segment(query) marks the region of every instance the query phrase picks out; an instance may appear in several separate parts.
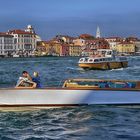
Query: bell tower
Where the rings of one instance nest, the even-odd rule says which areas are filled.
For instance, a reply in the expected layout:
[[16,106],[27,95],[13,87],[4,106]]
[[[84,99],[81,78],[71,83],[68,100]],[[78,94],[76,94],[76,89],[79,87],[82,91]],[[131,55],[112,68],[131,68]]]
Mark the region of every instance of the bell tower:
[[99,26],[97,26],[96,34],[96,38],[101,38],[101,35]]

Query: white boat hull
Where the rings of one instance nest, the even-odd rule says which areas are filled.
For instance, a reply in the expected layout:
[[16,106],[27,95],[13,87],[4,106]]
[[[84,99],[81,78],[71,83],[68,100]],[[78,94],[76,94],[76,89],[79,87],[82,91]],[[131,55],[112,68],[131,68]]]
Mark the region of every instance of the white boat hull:
[[7,107],[18,106],[16,107],[25,106],[62,106],[81,105],[102,104],[140,104],[140,91],[138,90],[95,90],[75,89],[57,89],[53,88],[55,89],[1,89],[0,92],[0,107]]

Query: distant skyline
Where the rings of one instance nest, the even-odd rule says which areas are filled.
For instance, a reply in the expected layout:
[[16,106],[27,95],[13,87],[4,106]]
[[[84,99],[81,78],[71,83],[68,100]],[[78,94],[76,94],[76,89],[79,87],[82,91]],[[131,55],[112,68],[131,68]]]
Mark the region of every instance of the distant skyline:
[[140,37],[140,10],[139,6],[140,4],[140,0],[26,0],[22,1],[18,0],[1,0],[0,9],[0,32],[4,32],[10,29],[24,29],[29,23],[34,27],[36,32],[44,39],[49,39],[53,37],[58,34],[68,35],[75,36],[79,35],[83,33],[87,33],[91,34],[95,36],[96,34],[96,29],[98,25],[100,27],[101,35],[105,37],[110,36],[122,36],[120,37],[135,36]]

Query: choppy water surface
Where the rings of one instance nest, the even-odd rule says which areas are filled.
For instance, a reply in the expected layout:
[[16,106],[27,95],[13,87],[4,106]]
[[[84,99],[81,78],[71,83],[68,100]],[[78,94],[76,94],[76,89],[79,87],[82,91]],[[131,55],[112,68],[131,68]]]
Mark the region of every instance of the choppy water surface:
[[[7,140],[32,140],[36,139],[45,140],[49,139],[62,140],[70,139],[75,140],[91,140],[95,139],[100,140],[100,139],[123,140],[133,139],[134,140],[140,140],[140,106],[127,106],[123,107],[117,106],[81,106],[83,107],[61,108],[42,110],[25,111],[5,112],[0,112],[0,139]],[[41,80],[44,86],[60,86],[65,79],[70,78],[92,78],[115,79],[127,79],[140,80],[140,57],[135,57],[129,58],[129,67],[124,69],[113,70],[107,71],[85,71],[81,69],[77,66],[77,62],[79,58],[59,58],[55,57],[53,58],[44,58],[4,59],[0,59],[0,88],[7,87],[12,87],[15,85],[18,78],[23,70],[27,70],[31,75],[35,71],[40,72]]]

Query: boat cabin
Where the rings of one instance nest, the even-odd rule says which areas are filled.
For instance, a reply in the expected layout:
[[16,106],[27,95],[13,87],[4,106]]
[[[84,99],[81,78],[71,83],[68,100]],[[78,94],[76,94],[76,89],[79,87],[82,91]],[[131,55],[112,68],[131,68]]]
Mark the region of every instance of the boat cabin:
[[127,58],[123,56],[119,57],[121,56],[116,56],[115,53],[115,51],[108,49],[99,49],[95,54],[95,55],[88,57],[86,57],[80,58],[78,63],[98,63],[107,62],[111,62],[115,61],[116,63],[116,61],[119,62],[123,62],[127,61]]
[[100,58],[96,57],[98,58],[87,57],[85,58],[81,58],[79,61],[79,63],[96,63],[107,62],[111,62],[115,60],[115,59],[108,57],[109,58],[105,57],[100,57],[102,58],[98,57]]

